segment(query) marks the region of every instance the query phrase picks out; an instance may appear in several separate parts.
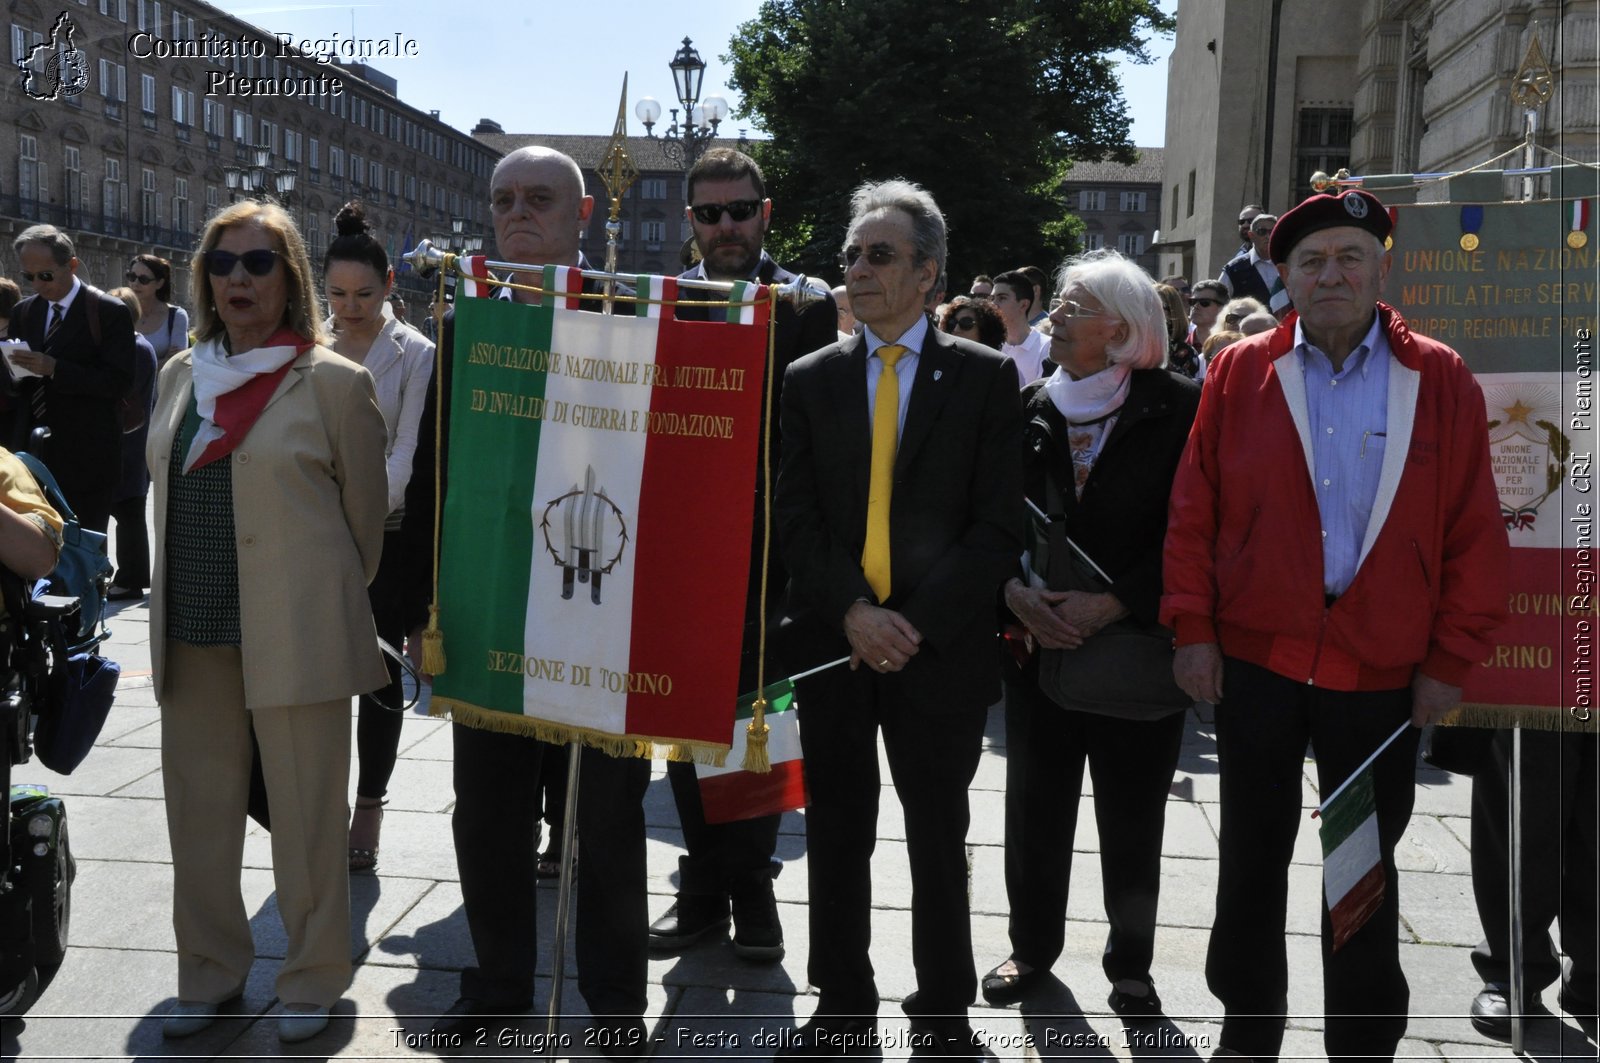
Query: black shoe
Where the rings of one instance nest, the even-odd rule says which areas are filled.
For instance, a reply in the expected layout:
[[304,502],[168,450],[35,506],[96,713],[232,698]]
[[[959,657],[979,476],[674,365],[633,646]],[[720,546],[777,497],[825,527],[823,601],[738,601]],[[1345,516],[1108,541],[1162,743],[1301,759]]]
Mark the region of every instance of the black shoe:
[[650,1045],[649,1031],[640,1016],[595,1016],[587,1027],[585,1042],[594,1046],[608,1059],[620,1061],[631,1061],[643,1058]]
[[1108,997],[1108,1005],[1113,1013],[1124,1019],[1136,1021],[1153,1019],[1162,1015],[1161,1002],[1150,979],[1146,978],[1147,994],[1137,995],[1123,991],[1113,987]]
[[[1511,1035],[1511,1015],[1508,997],[1509,990],[1507,986],[1497,983],[1486,983],[1482,989],[1473,999],[1469,1011],[1471,1023],[1480,1033],[1499,1039],[1508,1039]],[[1528,1014],[1543,1010],[1538,993],[1533,993],[1523,1013]]]
[[748,961],[763,963],[775,963],[783,959],[785,951],[782,927],[770,878],[764,877],[751,888],[734,892],[731,897],[732,920],[734,929],[733,946],[736,955]]
[[706,936],[727,927],[730,921],[728,900],[725,896],[680,894],[667,911],[648,928],[648,947],[655,951],[675,952],[688,948]]
[[814,1018],[802,1026],[782,1034],[782,1045],[774,1055],[774,1059],[794,1059],[816,1057],[837,1057],[870,1055],[881,1048],[882,1043],[878,1033],[875,1017],[856,1017],[829,1016]]
[[1014,1003],[1024,998],[1039,984],[1046,971],[1040,968],[1035,968],[1023,973],[1009,975],[1000,973],[1001,964],[984,975],[981,984],[981,991],[985,1000],[993,1004],[1002,1005]]
[[481,1030],[491,1036],[521,1020],[531,1007],[531,1003],[508,1007],[495,1005],[475,998],[461,997],[433,1023],[428,1032],[428,1037],[463,1046],[474,1044]]

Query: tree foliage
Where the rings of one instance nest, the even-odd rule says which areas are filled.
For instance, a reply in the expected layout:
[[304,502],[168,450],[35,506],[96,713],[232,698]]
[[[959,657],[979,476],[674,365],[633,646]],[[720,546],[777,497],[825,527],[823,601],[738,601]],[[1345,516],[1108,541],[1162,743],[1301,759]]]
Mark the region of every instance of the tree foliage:
[[1170,31],[1174,23],[1150,0],[765,0],[756,18],[740,26],[730,44],[731,82],[744,99],[741,115],[755,117],[772,138],[754,146],[775,204],[770,248],[779,260],[814,274],[837,276],[835,261],[847,224],[849,193],[863,181],[900,177],[916,181],[935,195],[949,220],[951,289],[973,275],[1033,263],[1049,269],[1070,249],[1075,226],[1058,189],[1071,159],[1133,161],[1129,123],[1112,56],[1122,51],[1145,63],[1149,33]]

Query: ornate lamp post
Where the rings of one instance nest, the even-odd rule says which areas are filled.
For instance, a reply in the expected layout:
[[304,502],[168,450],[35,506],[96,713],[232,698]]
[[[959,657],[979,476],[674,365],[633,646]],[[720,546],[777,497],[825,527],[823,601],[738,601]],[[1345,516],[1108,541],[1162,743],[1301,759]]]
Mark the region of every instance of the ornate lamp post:
[[261,201],[272,199],[286,207],[291,203],[298,175],[295,169],[278,170],[271,167],[271,152],[269,148],[261,146],[254,149],[253,165],[246,167],[226,167],[224,173],[226,186],[230,194],[230,201],[236,201],[242,198],[251,198]]
[[[689,169],[715,138],[721,121],[731,112],[724,97],[715,94],[701,101],[700,96],[706,64],[692,45],[690,38],[685,37],[682,45],[669,64],[680,107],[670,109],[671,125],[660,138],[652,131],[662,112],[661,105],[649,95],[638,100],[634,112],[646,129],[646,136],[660,140],[665,154],[685,170]],[[679,119],[680,108],[685,116],[680,126]]]

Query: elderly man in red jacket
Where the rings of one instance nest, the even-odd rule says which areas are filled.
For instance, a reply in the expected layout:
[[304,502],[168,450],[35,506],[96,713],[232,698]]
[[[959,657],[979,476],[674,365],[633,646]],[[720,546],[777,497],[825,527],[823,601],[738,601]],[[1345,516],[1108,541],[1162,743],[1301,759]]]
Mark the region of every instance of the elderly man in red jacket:
[[1409,989],[1398,960],[1395,848],[1413,809],[1417,727],[1437,720],[1459,702],[1465,675],[1488,654],[1491,633],[1504,617],[1509,549],[1490,468],[1484,398],[1471,373],[1453,350],[1409,331],[1399,313],[1376,299],[1392,262],[1383,244],[1392,224],[1382,204],[1368,192],[1312,196],[1278,220],[1269,249],[1297,309],[1278,328],[1232,346],[1210,367],[1199,410],[1173,489],[1164,567],[1163,620],[1177,630],[1176,679],[1193,698],[1215,703],[1221,786],[1220,864],[1216,915],[1207,961],[1207,983],[1226,1008],[1220,1041],[1225,1053],[1271,1059],[1280,1051],[1287,1008],[1285,929],[1288,866],[1299,822],[1303,757],[1310,740],[1321,794],[1328,795],[1407,719],[1414,725],[1373,764],[1379,845],[1387,886],[1378,911],[1335,950],[1326,904],[1323,913],[1325,1043],[1330,1059],[1392,1056],[1405,1028]]

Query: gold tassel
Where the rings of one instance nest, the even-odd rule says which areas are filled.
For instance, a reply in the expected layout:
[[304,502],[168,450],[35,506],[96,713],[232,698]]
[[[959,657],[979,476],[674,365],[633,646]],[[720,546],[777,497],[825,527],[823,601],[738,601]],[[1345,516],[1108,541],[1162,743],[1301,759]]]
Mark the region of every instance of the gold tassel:
[[429,622],[423,634],[422,671],[431,676],[441,675],[445,672],[446,664],[442,633],[439,627],[438,615],[439,611],[437,604],[431,604],[429,608]]
[[768,751],[768,736],[770,729],[764,720],[765,710],[767,703],[764,697],[758,697],[753,704],[753,713],[746,732],[746,750],[742,766],[745,771],[760,774],[770,773],[771,767]]

